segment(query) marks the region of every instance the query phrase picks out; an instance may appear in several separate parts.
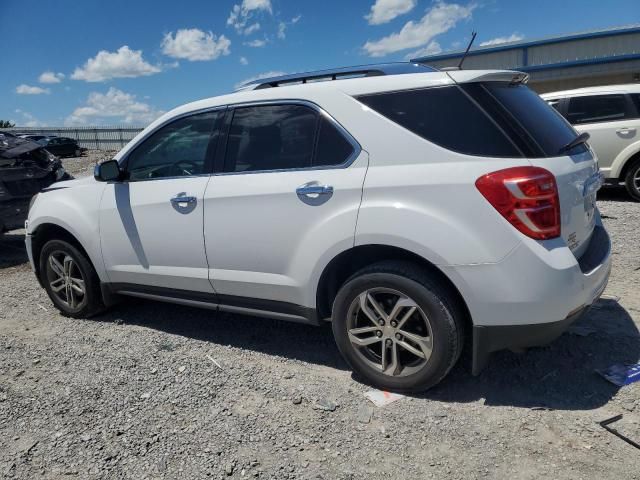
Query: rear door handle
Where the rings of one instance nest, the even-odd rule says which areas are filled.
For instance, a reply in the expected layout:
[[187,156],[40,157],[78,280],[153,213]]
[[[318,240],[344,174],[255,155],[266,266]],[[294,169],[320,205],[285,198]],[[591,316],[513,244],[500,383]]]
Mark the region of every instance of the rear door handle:
[[633,128],[629,128],[625,127],[617,130],[616,131],[617,133],[624,134],[628,134],[635,133],[637,129]]
[[329,195],[333,194],[334,190],[333,186],[327,185],[310,184],[306,184],[297,188],[296,192],[298,196],[324,195]]
[[193,196],[188,196],[184,193],[180,193],[170,199],[171,203],[176,204],[192,204],[197,202],[197,198]]

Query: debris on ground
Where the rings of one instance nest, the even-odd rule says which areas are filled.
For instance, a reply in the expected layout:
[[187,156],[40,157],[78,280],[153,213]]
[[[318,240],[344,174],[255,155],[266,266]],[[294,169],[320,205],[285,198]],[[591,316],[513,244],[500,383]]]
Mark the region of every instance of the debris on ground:
[[371,390],[364,393],[364,396],[368,399],[378,407],[382,407],[394,402],[404,397],[404,395],[375,389],[377,390]]
[[615,364],[603,370],[596,370],[599,374],[612,383],[620,387],[627,385],[640,380],[640,363],[631,365]]

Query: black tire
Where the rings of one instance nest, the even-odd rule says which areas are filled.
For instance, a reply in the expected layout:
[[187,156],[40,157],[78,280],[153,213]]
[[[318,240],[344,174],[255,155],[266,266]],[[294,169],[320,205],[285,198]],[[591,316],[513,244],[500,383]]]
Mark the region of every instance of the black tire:
[[632,198],[636,201],[640,201],[640,159],[636,159],[627,171],[624,180],[627,191]]
[[[446,286],[439,284],[429,272],[409,262],[399,261],[385,261],[367,267],[359,271],[347,280],[338,293],[334,301],[332,317],[333,332],[338,348],[351,368],[368,383],[378,388],[391,391],[406,392],[424,391],[440,382],[458,361],[464,344],[464,313],[455,294]],[[359,348],[352,344],[347,333],[349,321],[350,307],[362,292],[377,288],[391,289],[406,295],[424,312],[430,325],[432,348],[431,355],[423,366],[416,371],[406,376],[394,376],[386,374],[369,364],[358,352]]]
[[[64,240],[55,239],[46,242],[40,252],[39,265],[39,274],[47,292],[54,305],[63,315],[74,318],[89,318],[105,310],[101,292],[99,278],[89,259],[75,246]],[[72,260],[75,268],[74,275],[83,277],[85,293],[73,308],[62,300],[60,293],[54,292],[51,283],[56,274],[50,264],[50,255],[59,256],[69,256]]]

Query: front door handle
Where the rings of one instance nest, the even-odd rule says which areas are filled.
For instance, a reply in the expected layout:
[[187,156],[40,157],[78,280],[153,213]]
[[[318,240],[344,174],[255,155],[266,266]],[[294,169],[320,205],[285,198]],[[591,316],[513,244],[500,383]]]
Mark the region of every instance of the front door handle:
[[180,193],[170,199],[171,203],[180,205],[181,204],[192,204],[197,202],[197,198],[193,196],[188,196],[184,193]]
[[626,134],[632,134],[636,132],[636,130],[637,129],[633,128],[624,127],[617,130],[616,131],[617,133],[625,135]]
[[301,186],[296,189],[296,194],[299,196],[308,196],[331,195],[334,191],[333,186],[327,185],[320,185],[314,183],[310,184],[306,184]]

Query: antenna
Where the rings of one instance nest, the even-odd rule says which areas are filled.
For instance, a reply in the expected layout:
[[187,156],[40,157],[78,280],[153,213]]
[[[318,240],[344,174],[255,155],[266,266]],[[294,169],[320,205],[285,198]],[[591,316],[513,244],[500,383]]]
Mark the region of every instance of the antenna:
[[458,68],[458,69],[462,69],[463,62],[464,62],[473,43],[476,37],[477,33],[478,32],[472,31],[472,36],[464,53],[459,63]]

